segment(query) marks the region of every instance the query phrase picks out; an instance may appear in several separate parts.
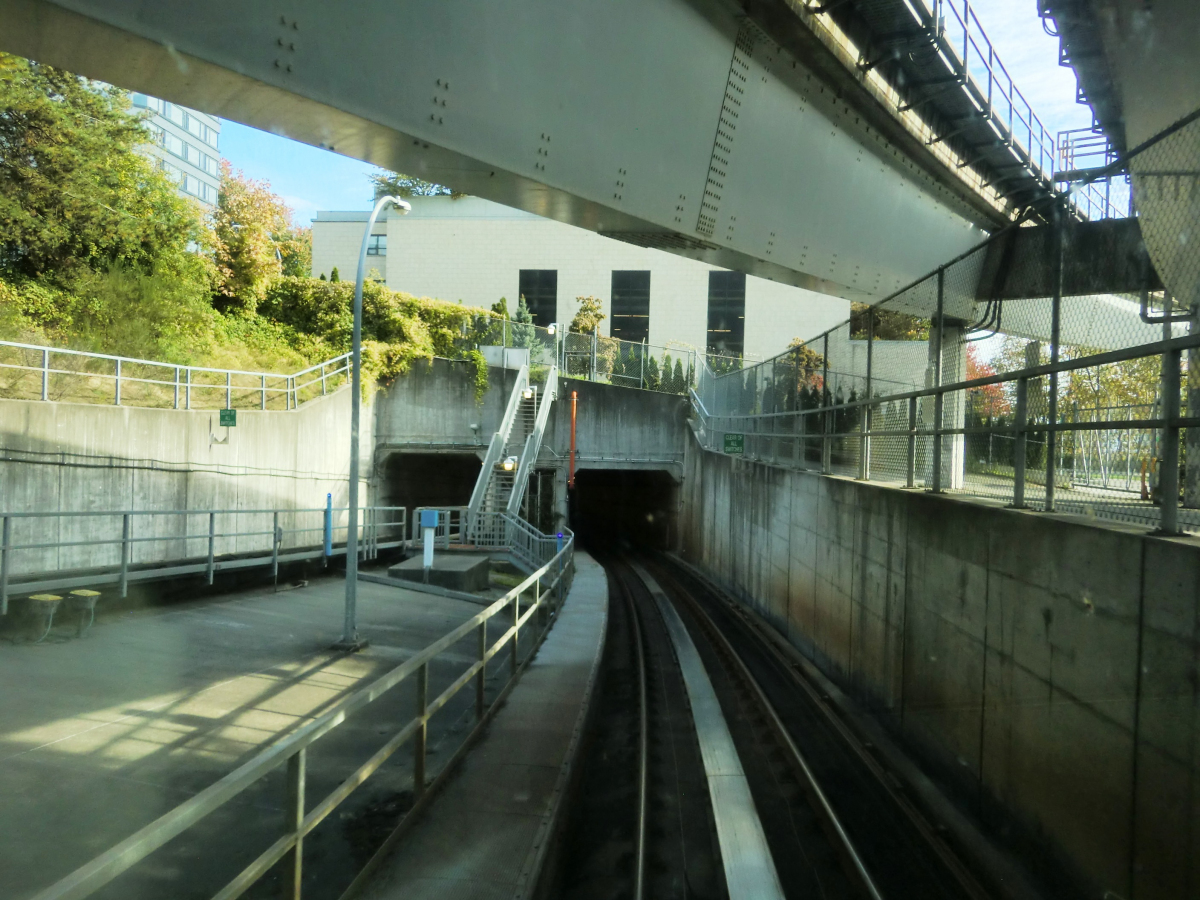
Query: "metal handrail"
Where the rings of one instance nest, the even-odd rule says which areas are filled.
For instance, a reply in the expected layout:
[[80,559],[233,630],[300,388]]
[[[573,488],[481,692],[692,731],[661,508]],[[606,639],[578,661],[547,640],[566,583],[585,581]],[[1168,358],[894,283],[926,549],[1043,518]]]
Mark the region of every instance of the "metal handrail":
[[[255,566],[278,566],[280,561],[345,554],[345,546],[334,548],[334,532],[346,532],[346,524],[334,524],[334,515],[347,512],[345,507],[240,509],[37,511],[0,512],[0,616],[7,614],[10,595],[60,587],[117,583],[121,597],[126,596],[130,581],[192,573],[204,574],[211,585],[217,571]],[[406,508],[401,506],[369,506],[359,527],[361,559],[377,559],[380,549],[403,546],[406,538]],[[20,521],[90,519],[106,517],[114,520],[114,534],[85,539],[21,541],[14,537],[14,525]],[[75,561],[70,568],[18,570],[16,554],[37,551],[79,551],[82,547],[103,550],[96,558]],[[153,517],[183,517],[184,529],[191,517],[206,524],[192,533],[135,536],[133,527],[138,520]],[[218,518],[230,516],[271,516],[270,527],[217,528]],[[180,545],[179,555],[148,559],[134,560],[134,549],[156,544]],[[283,517],[322,514],[320,526],[283,528]],[[251,546],[227,552],[218,548],[218,542],[252,539]],[[319,534],[323,540],[301,543],[288,537]],[[186,548],[199,542],[204,551],[188,556]],[[383,529],[393,530],[389,540],[380,540]],[[114,559],[111,548],[120,547]]]
[[[216,895],[213,900],[233,900],[287,855],[296,854],[287,872],[287,896],[300,898],[303,839],[406,742],[415,738],[414,793],[422,796],[425,786],[425,735],[429,719],[467,685],[475,682],[477,719],[484,721],[483,676],[487,663],[509,644],[513,666],[510,683],[520,672],[518,641],[520,630],[536,612],[545,622],[526,658],[526,663],[552,623],[573,574],[573,537],[552,559],[491,605],[388,673],[343,700],[319,718],[282,739],[218,781],[35,896],[32,900],[81,900],[110,883],[116,877],[244,792],[271,772],[287,764],[288,832],[261,854]],[[307,749],[358,712],[413,675],[417,677],[418,713],[347,779],[306,812],[305,797]],[[434,700],[427,700],[428,668],[438,655],[477,631],[480,636],[478,659]],[[501,636],[490,647],[485,644],[487,622],[512,607],[512,620]],[[521,599],[532,591],[534,600],[523,608]]]
[[547,375],[533,430],[527,437],[506,509],[509,515],[518,516],[528,481],[537,460],[552,404],[557,395],[557,366],[551,365]]
[[[85,379],[105,379],[114,383],[113,405],[124,405],[121,388],[123,384],[147,384],[174,390],[173,407],[190,409],[192,392],[217,391],[226,393],[226,408],[232,408],[233,392],[259,394],[261,409],[266,409],[268,396],[284,395],[288,409],[298,408],[300,391],[320,383],[325,395],[328,379],[349,373],[350,353],[343,354],[292,373],[275,373],[189,365],[0,340],[0,347],[41,354],[41,365],[26,365],[0,361],[0,368],[41,374],[40,400],[50,401],[50,381],[52,376],[68,376]],[[53,355],[60,355],[113,362],[113,372],[97,372],[55,368],[50,364]],[[167,380],[124,374],[123,369],[129,366],[148,366],[172,371],[175,379]],[[195,374],[225,376],[222,383],[197,382],[191,377]],[[258,383],[253,385],[233,383],[233,377],[257,379]],[[283,387],[274,385],[282,379]]]
[[472,522],[480,511],[486,498],[487,490],[508,440],[517,415],[523,391],[529,386],[529,367],[526,363],[520,368],[503,417],[499,428],[492,438],[469,502],[469,514]]

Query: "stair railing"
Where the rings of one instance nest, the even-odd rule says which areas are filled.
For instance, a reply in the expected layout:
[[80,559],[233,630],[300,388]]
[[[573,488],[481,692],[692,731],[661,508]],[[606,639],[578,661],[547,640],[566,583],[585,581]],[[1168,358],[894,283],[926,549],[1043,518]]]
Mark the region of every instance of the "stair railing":
[[468,506],[468,527],[473,535],[475,528],[475,523],[486,499],[488,488],[506,446],[514,424],[523,393],[528,388],[529,366],[524,364],[519,371],[498,431],[492,437]]
[[551,406],[557,392],[557,366],[551,366],[548,373],[533,429],[526,439],[506,511],[510,516],[519,517],[520,509],[529,478],[539,455],[543,435],[547,424]]

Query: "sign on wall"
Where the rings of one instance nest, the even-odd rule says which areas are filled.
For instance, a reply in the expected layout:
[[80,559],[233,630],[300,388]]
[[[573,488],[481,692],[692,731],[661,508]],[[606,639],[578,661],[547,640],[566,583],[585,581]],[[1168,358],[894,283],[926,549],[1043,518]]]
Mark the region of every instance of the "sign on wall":
[[744,433],[724,433],[724,453],[735,455],[744,455]]

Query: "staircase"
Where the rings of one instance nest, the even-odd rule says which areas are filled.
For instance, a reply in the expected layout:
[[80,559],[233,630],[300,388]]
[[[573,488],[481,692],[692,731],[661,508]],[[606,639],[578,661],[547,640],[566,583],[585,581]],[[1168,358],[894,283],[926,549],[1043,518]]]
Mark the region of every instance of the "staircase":
[[557,383],[557,367],[551,366],[545,389],[541,391],[529,382],[528,366],[523,366],[519,372],[498,431],[493,435],[468,507],[469,529],[475,544],[487,544],[493,539],[500,540],[499,535],[490,533],[503,527],[502,514],[519,515],[527,483],[536,461]]

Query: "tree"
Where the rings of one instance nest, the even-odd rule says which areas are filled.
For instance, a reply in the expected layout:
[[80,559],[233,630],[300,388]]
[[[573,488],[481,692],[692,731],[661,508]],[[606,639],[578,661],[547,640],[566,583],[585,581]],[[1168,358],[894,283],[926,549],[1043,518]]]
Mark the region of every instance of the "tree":
[[506,298],[502,297],[499,301],[492,305],[491,312],[503,319],[509,319],[510,317]]
[[512,332],[513,336],[513,348],[528,348],[532,347],[535,335],[532,316],[530,312],[524,295],[520,295],[517,312],[513,318]]
[[661,382],[658,364],[652,355],[647,354],[645,362],[644,377],[644,387],[649,390],[658,391],[661,386]]
[[394,196],[405,198],[420,196],[448,196],[455,200],[467,195],[444,186],[408,175],[381,170],[369,176],[373,187],[375,199],[385,196]]
[[688,384],[685,378],[681,360],[677,358],[675,361],[673,376],[673,389],[674,393],[687,394]]
[[126,92],[87,80],[53,67],[0,53],[0,277],[10,280],[45,279],[64,287],[77,276],[118,266],[148,274],[155,269],[203,278],[203,269],[187,259],[189,245],[208,245],[199,206],[177,195],[174,184],[143,154],[135,151],[150,139],[139,118],[131,113]]
[[597,332],[600,322],[607,317],[602,311],[602,301],[596,297],[576,297],[579,307],[570,324],[569,331],[573,333],[584,334],[592,334]]
[[[983,418],[993,418],[1006,415],[1011,411],[1011,405],[1001,384],[992,384],[974,390],[972,402],[974,413]],[[980,360],[976,344],[971,343],[966,345],[966,379],[971,380],[990,377],[997,375],[995,368],[988,363]]]
[[312,228],[289,228],[287,231],[273,233],[272,238],[280,252],[282,275],[292,277],[310,277],[312,268]]
[[271,280],[281,276],[283,267],[274,236],[290,233],[291,229],[291,210],[279,197],[271,192],[269,182],[247,179],[240,171],[235,174],[227,161],[222,161],[217,207],[212,216],[214,239],[214,257],[217,269],[217,306],[224,308],[236,308],[253,313],[263,298]]
[[862,303],[851,303],[850,334],[852,340],[866,339],[868,331],[868,320],[872,310],[874,317],[872,334],[875,340],[928,341],[930,324],[929,319]]
[[341,281],[339,272],[337,267],[335,265],[332,269],[329,279],[330,283],[336,283]]

